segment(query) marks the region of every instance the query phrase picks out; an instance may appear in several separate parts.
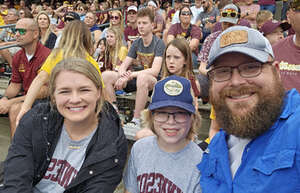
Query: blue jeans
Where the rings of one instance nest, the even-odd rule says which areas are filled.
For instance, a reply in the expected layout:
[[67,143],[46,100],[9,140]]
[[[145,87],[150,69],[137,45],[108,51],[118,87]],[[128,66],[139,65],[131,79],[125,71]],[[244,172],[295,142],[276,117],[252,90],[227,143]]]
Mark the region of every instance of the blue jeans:
[[260,10],[268,10],[273,13],[274,16],[275,13],[275,9],[276,9],[275,5],[260,5]]
[[288,1],[283,1],[283,4],[281,16],[281,20],[286,20],[287,18],[286,14],[288,9]]

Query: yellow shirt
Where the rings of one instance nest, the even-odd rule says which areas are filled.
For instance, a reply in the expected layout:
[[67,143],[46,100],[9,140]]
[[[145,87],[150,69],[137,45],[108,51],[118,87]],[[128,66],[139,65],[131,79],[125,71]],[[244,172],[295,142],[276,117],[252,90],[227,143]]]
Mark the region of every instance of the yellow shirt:
[[119,59],[121,59],[119,60],[123,62],[126,57],[128,53],[128,51],[127,47],[123,46],[122,46],[119,51],[118,56]]
[[[42,70],[46,72],[50,75],[52,70],[56,65],[58,63],[62,60],[63,60],[63,53],[64,52],[60,51],[59,52],[54,59],[53,54],[52,52],[49,56],[48,56],[46,60],[42,66],[40,70]],[[95,66],[95,67],[99,73],[101,78],[103,89],[104,87],[104,83],[102,78],[101,71],[100,71],[98,63],[88,54],[86,54],[86,60]]]

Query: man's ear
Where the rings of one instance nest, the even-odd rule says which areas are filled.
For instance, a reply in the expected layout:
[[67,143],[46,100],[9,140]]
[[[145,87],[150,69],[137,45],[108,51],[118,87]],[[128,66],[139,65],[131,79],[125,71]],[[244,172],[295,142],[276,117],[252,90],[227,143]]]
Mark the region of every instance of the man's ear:
[[275,69],[279,77],[280,77],[280,62],[276,61],[275,61],[272,63],[272,67],[273,65]]

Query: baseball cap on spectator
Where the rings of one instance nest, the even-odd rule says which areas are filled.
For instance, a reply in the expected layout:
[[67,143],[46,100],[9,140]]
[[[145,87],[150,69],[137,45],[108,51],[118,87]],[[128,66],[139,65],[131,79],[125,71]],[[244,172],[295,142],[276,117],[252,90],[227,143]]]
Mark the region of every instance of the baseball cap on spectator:
[[71,21],[69,20],[80,20],[80,16],[75,12],[67,12],[64,17],[65,21],[67,20]]
[[137,11],[137,7],[133,5],[131,7],[130,5],[127,9],[127,12],[132,11],[138,12]]
[[227,29],[220,34],[214,42],[210,50],[208,61],[207,69],[209,69],[217,58],[227,53],[235,52],[244,54],[249,56],[263,63],[267,62],[270,56],[274,57],[273,51],[270,42],[258,31],[254,29],[243,26],[234,26]]
[[149,6],[153,6],[153,7],[157,8],[157,6],[155,2],[154,1],[150,1],[146,4]]
[[240,11],[239,7],[234,4],[229,4],[225,6],[222,10],[220,16],[221,14],[220,22],[227,22],[235,24],[237,24],[240,17]]
[[159,108],[168,107],[178,107],[184,109],[189,112],[191,113],[195,113],[195,107],[193,101],[193,97],[191,93],[191,85],[189,80],[180,76],[172,75],[162,80],[158,81],[155,85],[149,106],[149,110],[154,110]]
[[266,35],[271,33],[278,27],[282,27],[280,28],[284,31],[288,30],[291,26],[288,22],[283,22],[283,23],[276,20],[269,20],[267,21],[266,21],[263,25],[260,30],[263,35]]

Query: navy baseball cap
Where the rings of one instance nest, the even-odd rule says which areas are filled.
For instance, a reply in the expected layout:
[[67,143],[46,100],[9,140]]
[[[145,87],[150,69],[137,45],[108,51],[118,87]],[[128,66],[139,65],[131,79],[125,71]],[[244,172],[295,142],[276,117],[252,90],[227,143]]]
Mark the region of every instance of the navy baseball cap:
[[235,52],[244,54],[249,56],[263,63],[267,62],[269,57],[270,56],[274,58],[272,47],[269,41],[258,31],[254,29],[243,26],[234,26],[227,29],[220,34],[214,42],[210,50],[208,60],[208,64],[206,68],[209,69],[216,59],[225,54]]
[[184,109],[189,112],[191,113],[195,113],[195,107],[193,101],[193,97],[191,93],[191,84],[189,80],[180,76],[172,75],[162,80],[158,81],[155,85],[149,106],[149,110],[154,110],[159,108],[168,107],[178,107]]

